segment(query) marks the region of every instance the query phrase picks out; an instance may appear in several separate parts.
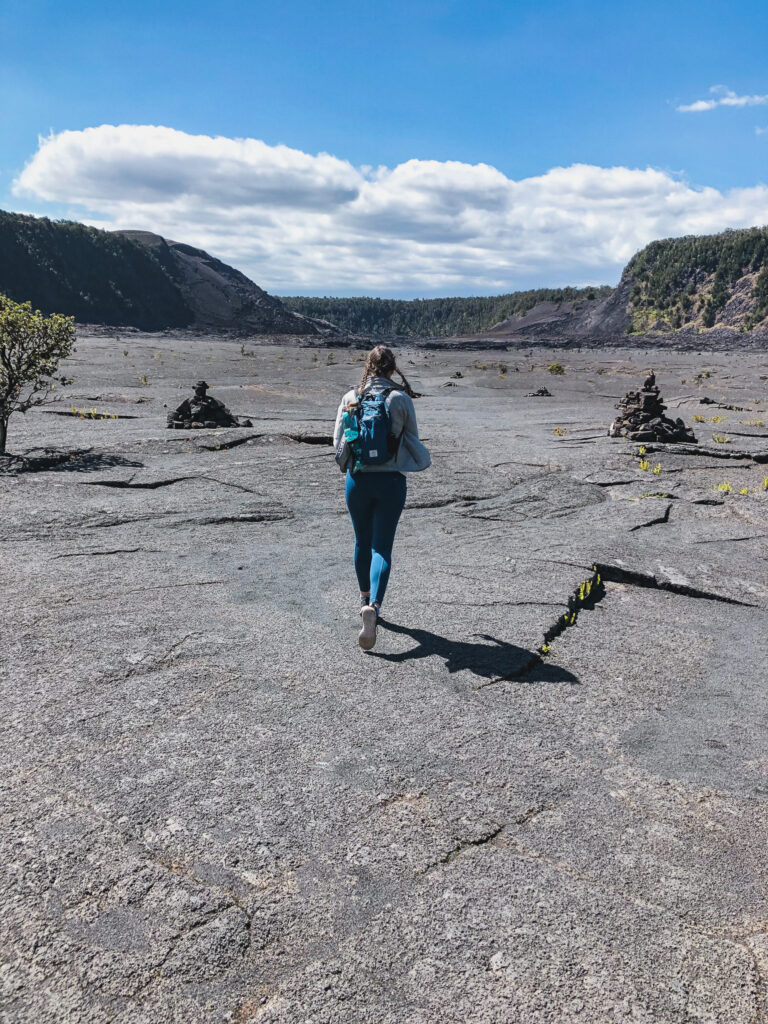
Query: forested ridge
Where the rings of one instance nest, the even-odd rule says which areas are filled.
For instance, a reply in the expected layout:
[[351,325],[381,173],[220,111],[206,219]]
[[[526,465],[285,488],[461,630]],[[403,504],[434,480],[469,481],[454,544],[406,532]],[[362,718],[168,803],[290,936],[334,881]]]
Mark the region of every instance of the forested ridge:
[[648,329],[727,326],[746,331],[762,324],[768,316],[768,227],[758,227],[705,236],[689,236],[654,241],[634,256],[625,269],[624,276],[631,280],[630,307],[633,328],[637,333]]
[[99,230],[79,223],[11,213],[0,211],[0,292],[17,301],[29,300],[44,313],[59,312],[74,316],[78,321],[111,325],[130,325],[146,330],[188,326],[193,317],[175,282],[148,248],[117,233]]
[[542,288],[489,297],[460,297],[404,300],[364,297],[342,298],[324,297],[280,296],[286,308],[305,315],[328,320],[347,332],[382,337],[449,337],[479,333],[514,315],[522,315],[541,303],[582,303],[598,301],[612,292],[611,288],[605,286],[590,288]]

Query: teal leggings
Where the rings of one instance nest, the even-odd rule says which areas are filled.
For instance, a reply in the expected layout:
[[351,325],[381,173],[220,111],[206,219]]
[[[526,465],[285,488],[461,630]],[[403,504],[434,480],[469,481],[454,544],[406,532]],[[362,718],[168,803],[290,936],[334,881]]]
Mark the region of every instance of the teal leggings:
[[392,549],[398,522],[406,501],[407,484],[405,475],[398,472],[384,471],[380,472],[359,472],[354,476],[348,471],[346,479],[346,500],[355,533],[354,563],[361,593],[370,591],[370,602],[382,604],[391,570]]

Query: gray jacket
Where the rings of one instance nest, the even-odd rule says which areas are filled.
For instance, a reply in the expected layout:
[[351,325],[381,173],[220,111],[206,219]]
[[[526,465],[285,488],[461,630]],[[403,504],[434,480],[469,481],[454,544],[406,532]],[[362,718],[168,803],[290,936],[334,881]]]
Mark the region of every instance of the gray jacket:
[[[392,388],[385,402],[390,416],[392,431],[397,438],[401,438],[397,453],[388,463],[361,467],[361,472],[417,472],[428,468],[431,463],[430,453],[419,439],[414,403],[402,386],[385,377],[376,377],[368,382],[367,389]],[[352,389],[343,396],[337,412],[334,433],[334,447],[338,447],[342,432],[342,417],[346,404],[357,399],[356,389]]]

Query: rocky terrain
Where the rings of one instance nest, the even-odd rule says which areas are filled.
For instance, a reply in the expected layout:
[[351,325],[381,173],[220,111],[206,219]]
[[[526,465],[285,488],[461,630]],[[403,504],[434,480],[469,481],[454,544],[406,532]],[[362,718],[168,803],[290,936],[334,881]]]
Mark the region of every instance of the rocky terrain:
[[[4,713],[2,832],[2,1017],[11,1024],[245,1024],[410,1024],[635,1022],[756,1024],[768,1019],[768,694],[768,356],[654,352],[652,364],[669,413],[694,427],[697,444],[639,444],[606,435],[621,396],[640,388],[650,367],[645,351],[400,352],[434,467],[411,479],[378,646],[367,656],[356,645],[358,595],[351,565],[352,534],[329,441],[338,398],[360,373],[361,352],[135,334],[126,348],[104,335],[84,335],[66,369],[76,382],[60,404],[12,419],[0,481],[0,676]],[[253,427],[168,431],[165,419],[203,378],[214,397]]]

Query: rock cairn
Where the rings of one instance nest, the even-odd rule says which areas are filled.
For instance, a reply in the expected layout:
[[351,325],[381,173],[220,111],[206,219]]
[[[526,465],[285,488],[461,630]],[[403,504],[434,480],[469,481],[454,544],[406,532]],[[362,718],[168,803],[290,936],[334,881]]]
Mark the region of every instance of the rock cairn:
[[169,414],[167,422],[167,428],[184,429],[204,428],[211,429],[227,427],[252,426],[252,422],[246,419],[241,421],[231,413],[225,405],[207,394],[208,384],[204,381],[199,381],[195,386],[195,395],[190,399],[185,399],[176,410]]
[[692,429],[686,426],[681,418],[673,420],[665,415],[666,407],[661,398],[659,389],[655,381],[655,375],[652,370],[639,391],[630,391],[621,400],[616,407],[619,411],[608,431],[611,437],[624,436],[633,441],[644,442],[696,442]]
[[535,391],[528,393],[526,397],[552,397],[552,393],[544,386]]

